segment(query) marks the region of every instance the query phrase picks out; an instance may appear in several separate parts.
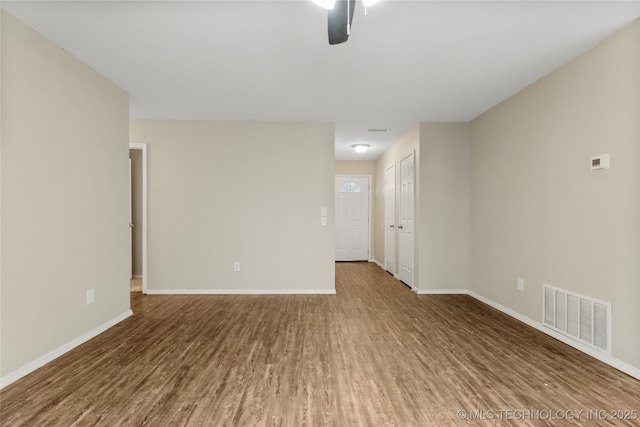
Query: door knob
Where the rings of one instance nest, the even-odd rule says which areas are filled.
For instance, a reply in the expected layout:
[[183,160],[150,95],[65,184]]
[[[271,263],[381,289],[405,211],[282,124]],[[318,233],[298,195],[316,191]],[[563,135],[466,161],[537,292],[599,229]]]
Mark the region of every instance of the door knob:
[[398,226],[399,229],[403,229],[403,226],[401,225]]
[[390,228],[394,228],[395,227],[392,223],[392,225],[390,225]]

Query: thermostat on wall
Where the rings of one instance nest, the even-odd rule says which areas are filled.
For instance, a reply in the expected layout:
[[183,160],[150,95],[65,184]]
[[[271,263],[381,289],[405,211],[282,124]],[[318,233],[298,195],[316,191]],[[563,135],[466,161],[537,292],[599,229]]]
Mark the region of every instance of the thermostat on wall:
[[610,163],[610,154],[606,153],[608,154],[602,154],[591,158],[591,170],[608,169],[609,169]]

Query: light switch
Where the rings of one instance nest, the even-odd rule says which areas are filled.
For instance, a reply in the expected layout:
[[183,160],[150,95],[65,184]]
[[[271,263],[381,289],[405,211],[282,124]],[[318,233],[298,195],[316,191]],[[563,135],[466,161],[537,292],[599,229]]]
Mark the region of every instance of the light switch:
[[322,226],[326,226],[327,224],[327,218],[325,217],[321,217],[321,224]]
[[326,217],[327,215],[327,208],[325,207],[321,207],[321,217]]

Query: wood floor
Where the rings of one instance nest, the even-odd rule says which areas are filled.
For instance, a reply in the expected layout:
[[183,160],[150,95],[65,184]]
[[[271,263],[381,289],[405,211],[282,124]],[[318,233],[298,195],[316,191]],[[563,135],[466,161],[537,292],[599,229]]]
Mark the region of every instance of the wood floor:
[[131,278],[130,281],[130,292],[142,292],[142,278]]
[[[336,265],[337,295],[147,296],[131,293],[134,316],[1,391],[1,426],[111,426],[132,425],[161,426],[259,426],[266,425],[303,426],[592,425],[640,425],[638,419],[612,422],[610,410],[640,410],[640,382],[543,334],[465,295],[418,296],[375,265],[366,263],[340,263]],[[532,411],[524,422],[518,410]],[[460,419],[465,415],[486,420]]]

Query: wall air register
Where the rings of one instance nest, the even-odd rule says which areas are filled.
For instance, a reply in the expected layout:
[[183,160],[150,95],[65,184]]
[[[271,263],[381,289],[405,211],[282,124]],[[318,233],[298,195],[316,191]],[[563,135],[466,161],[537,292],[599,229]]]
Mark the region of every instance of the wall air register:
[[548,327],[565,335],[578,342],[600,351],[611,354],[611,304],[549,285],[543,283],[543,324]]

